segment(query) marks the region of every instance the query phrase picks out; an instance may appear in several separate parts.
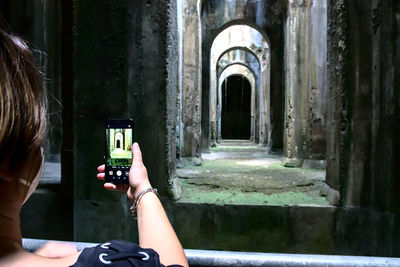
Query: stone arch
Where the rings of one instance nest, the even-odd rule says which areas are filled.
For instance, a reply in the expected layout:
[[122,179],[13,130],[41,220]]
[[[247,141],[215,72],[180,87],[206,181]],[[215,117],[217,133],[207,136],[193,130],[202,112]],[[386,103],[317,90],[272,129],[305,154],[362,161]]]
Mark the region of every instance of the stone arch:
[[[250,140],[254,141],[255,137],[256,116],[255,115],[255,97],[256,87],[257,87],[254,73],[249,67],[244,64],[240,63],[236,63],[230,65],[225,68],[219,77],[218,82],[218,99],[222,100],[222,86],[223,82],[231,76],[239,74],[246,78],[250,84],[251,88],[250,113]],[[222,138],[221,133],[221,115],[222,105],[219,105],[218,110],[217,124],[218,126],[218,136],[220,140]]]
[[[244,68],[248,70],[251,74],[250,76],[245,76],[249,81],[249,82],[253,79],[255,84],[256,82],[255,76],[256,77],[254,70],[251,67],[244,63],[240,62],[232,62],[232,63],[228,65],[225,67],[224,68],[219,76],[218,82],[218,86],[220,86],[221,79],[224,75],[227,75],[223,73],[230,72],[232,73],[229,75],[233,75],[236,74],[231,71],[232,67],[235,67],[236,69],[236,65],[240,65],[238,67],[238,69],[243,67]],[[224,77],[227,78],[226,76]],[[248,78],[251,77],[253,78]]]
[[[229,65],[234,64],[234,62],[241,62],[248,65],[253,71],[254,72],[256,72],[256,70],[260,71],[260,63],[258,59],[256,54],[252,53],[254,52],[249,49],[240,47],[232,47],[225,51],[224,52],[218,59],[217,64],[217,75],[219,76],[225,68]],[[248,63],[255,63],[251,60],[247,60],[248,56],[246,55],[251,55],[254,59],[257,66],[252,66]],[[235,53],[234,57],[233,58],[232,53]],[[243,60],[241,56],[245,58]],[[251,62],[246,62],[249,61]]]
[[241,1],[240,8],[236,8],[231,1],[204,1],[202,8],[201,19],[202,67],[202,80],[201,103],[202,107],[201,116],[201,138],[202,152],[209,152],[210,142],[210,103],[209,99],[210,73],[210,50],[213,39],[225,28],[235,24],[246,24],[260,31],[264,36],[270,45],[270,77],[268,80],[270,84],[270,98],[272,111],[269,117],[270,121],[269,128],[267,132],[271,137],[268,141],[269,146],[275,148],[279,149],[283,147],[284,95],[284,28],[284,24],[286,20],[286,1],[274,1],[274,8],[269,8],[272,1]]
[[[250,50],[246,48],[245,49],[239,48],[234,47],[229,49],[221,55],[218,61],[217,66],[217,74],[218,79],[224,70],[231,65],[236,64],[242,64],[247,67],[252,71],[255,78],[254,93],[255,98],[257,100],[260,89],[260,65],[256,55]],[[255,112],[253,113],[254,117],[252,128],[251,142],[252,141],[259,143],[259,129],[258,125],[259,117],[259,110],[257,101],[254,101],[256,105],[253,105]],[[217,99],[217,143],[221,138],[221,125],[220,123],[221,115],[220,96]]]
[[124,139],[123,141],[124,137],[123,134],[120,132],[116,132],[114,136],[114,145],[115,149],[123,149],[124,145]]
[[[211,40],[213,40],[223,31],[232,26],[237,25],[246,25],[252,28],[253,28],[262,34],[265,40],[267,41],[269,47],[271,45],[271,41],[270,41],[269,37],[261,27],[255,23],[254,23],[251,21],[243,19],[234,19],[227,22],[222,25],[216,30],[211,34]],[[212,41],[209,46],[211,49],[212,43]]]
[[217,66],[218,60],[227,50],[238,49],[244,49],[249,50],[256,55],[259,61],[261,77],[260,86],[261,89],[258,100],[260,109],[259,132],[259,138],[260,144],[268,145],[270,138],[270,124],[269,120],[270,116],[270,96],[270,84],[269,80],[270,74],[270,46],[268,40],[260,30],[247,24],[236,24],[230,22],[220,28],[222,28],[213,40],[211,44],[210,63],[210,93],[209,97],[210,121],[210,134],[211,142],[215,144],[218,137],[217,114]]

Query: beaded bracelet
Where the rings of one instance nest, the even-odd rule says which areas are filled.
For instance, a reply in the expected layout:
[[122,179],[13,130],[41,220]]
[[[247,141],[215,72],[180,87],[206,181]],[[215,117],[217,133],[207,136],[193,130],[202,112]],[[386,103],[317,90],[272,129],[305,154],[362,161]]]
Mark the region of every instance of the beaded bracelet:
[[131,213],[134,218],[137,218],[137,206],[139,202],[143,195],[149,192],[153,192],[154,193],[159,197],[158,190],[155,188],[148,188],[140,193],[135,199],[132,206],[130,208]]

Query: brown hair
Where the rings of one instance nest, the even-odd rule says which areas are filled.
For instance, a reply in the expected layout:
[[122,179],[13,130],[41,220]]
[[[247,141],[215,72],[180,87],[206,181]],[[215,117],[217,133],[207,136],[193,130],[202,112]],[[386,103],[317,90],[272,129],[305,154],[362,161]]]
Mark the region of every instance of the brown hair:
[[26,43],[20,38],[8,32],[0,26],[0,168],[11,171],[22,165],[33,150],[38,148],[43,144],[45,133],[46,124],[45,111],[45,103],[42,90],[41,81],[42,76],[39,70],[34,65],[32,53]]

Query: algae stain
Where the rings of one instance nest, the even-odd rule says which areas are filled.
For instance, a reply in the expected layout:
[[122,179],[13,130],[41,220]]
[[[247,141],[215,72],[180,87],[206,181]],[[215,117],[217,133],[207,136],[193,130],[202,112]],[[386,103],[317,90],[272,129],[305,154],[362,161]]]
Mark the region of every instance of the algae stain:
[[270,195],[258,192],[243,192],[237,189],[214,191],[211,190],[203,191],[193,187],[185,186],[182,197],[178,202],[191,203],[209,203],[219,205],[231,204],[252,205],[277,205],[281,206],[302,205],[330,206],[324,197],[316,196],[311,196],[301,192],[286,192],[274,194],[270,194]]

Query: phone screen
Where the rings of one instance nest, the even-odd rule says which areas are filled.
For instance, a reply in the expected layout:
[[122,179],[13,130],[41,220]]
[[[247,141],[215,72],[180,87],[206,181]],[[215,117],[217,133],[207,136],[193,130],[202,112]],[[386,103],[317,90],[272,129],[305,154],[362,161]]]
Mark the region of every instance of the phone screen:
[[132,155],[133,133],[133,120],[129,119],[124,120],[107,120],[105,127],[106,135],[105,176],[107,182],[120,183],[128,183],[129,172],[132,162]]

